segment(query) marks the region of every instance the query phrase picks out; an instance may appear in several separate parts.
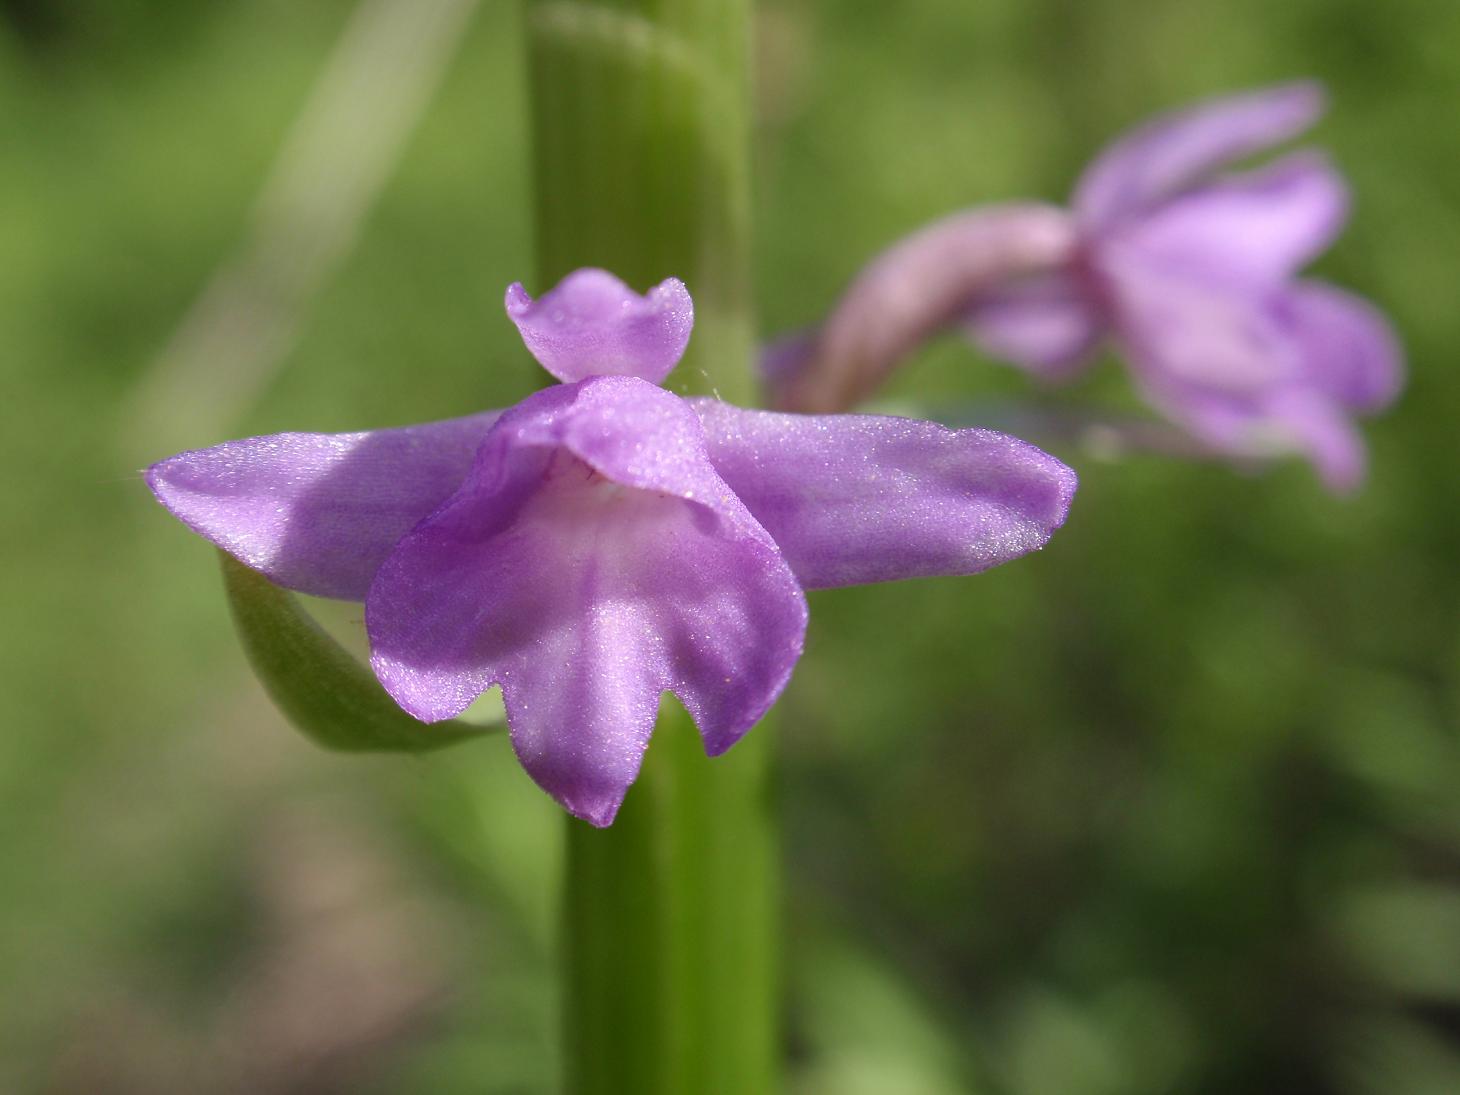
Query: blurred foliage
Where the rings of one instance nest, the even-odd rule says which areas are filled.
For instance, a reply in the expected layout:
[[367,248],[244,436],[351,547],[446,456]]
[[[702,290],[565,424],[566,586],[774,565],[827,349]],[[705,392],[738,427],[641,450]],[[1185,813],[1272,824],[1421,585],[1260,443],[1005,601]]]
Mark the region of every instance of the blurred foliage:
[[[903,232],[957,207],[1015,196],[1063,197],[1080,166],[1108,137],[1145,114],[1215,92],[1315,74],[1331,86],[1334,110],[1318,135],[1354,182],[1357,218],[1320,272],[1380,301],[1405,335],[1414,375],[1405,400],[1372,428],[1373,480],[1357,499],[1333,500],[1296,464],[1256,477],[1153,457],[1106,464],[1069,452],[1084,477],[1073,520],[1045,553],[985,576],[816,594],[810,648],[779,719],[788,823],[793,1090],[1083,1095],[1240,1092],[1429,1095],[1460,1089],[1460,451],[1452,268],[1460,248],[1453,104],[1460,96],[1460,8],[1443,0],[1147,0],[947,0],[914,4],[779,0],[761,7],[758,290],[768,333],[812,321],[864,259]],[[553,891],[560,819],[495,740],[412,761],[325,756],[284,728],[248,675],[227,620],[212,552],[155,510],[120,443],[130,399],[199,288],[244,231],[249,203],[353,5],[9,0],[0,5],[0,301],[7,403],[3,662],[9,714],[0,747],[0,1089],[8,1091],[550,1091],[554,1083]],[[523,79],[514,6],[484,4],[395,176],[262,400],[236,409],[235,433],[358,428],[453,415],[517,399],[532,376],[498,303],[505,284],[530,273]],[[1016,375],[949,341],[898,375],[891,397],[969,399],[1028,395]],[[1066,398],[1130,405],[1113,364]],[[331,609],[348,631],[359,609]]]

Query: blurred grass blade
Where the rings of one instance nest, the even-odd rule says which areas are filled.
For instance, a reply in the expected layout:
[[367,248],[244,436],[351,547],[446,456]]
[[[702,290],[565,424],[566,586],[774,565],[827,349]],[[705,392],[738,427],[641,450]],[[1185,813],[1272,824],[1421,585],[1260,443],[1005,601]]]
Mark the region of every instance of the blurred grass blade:
[[320,627],[292,594],[220,551],[226,592],[236,627],[250,663],[274,702],[295,727],[325,749],[352,752],[425,752],[489,733],[499,728],[454,720],[428,725],[413,718],[399,708],[364,666]]
[[129,411],[120,417],[122,454],[130,465],[152,453],[195,446],[198,439],[228,434],[230,422],[263,390],[297,341],[313,301],[345,262],[449,67],[479,0],[360,0],[294,123],[257,198],[244,239],[236,251],[218,267],[134,393]]

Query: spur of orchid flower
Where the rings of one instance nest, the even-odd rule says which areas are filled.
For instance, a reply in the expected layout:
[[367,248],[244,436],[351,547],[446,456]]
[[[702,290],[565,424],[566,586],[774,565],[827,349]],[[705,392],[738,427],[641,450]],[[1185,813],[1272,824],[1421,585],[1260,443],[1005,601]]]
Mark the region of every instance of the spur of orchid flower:
[[1066,381],[1092,362],[1103,342],[1115,343],[1145,399],[1208,449],[1238,457],[1266,457],[1293,450],[1307,455],[1331,489],[1350,490],[1365,476],[1365,450],[1352,418],[1379,410],[1395,397],[1402,383],[1401,351],[1385,319],[1368,302],[1325,283],[1297,278],[1297,271],[1329,246],[1347,217],[1347,187],[1327,158],[1313,150],[1296,151],[1252,171],[1222,174],[1233,163],[1286,142],[1311,126],[1324,110],[1324,92],[1313,83],[1298,83],[1214,100],[1158,118],[1117,139],[1080,178],[1068,211],[1037,205],[994,207],[951,216],[903,240],[870,263],[814,338],[782,343],[763,362],[773,387],[800,368],[867,377],[856,394],[862,396],[917,342],[938,331],[962,324],[985,350],[1049,381]]
[[572,813],[598,826],[610,824],[637,773],[665,690],[691,712],[710,756],[727,751],[776,701],[800,655],[807,622],[806,589],[983,570],[1042,546],[1064,520],[1076,485],[1071,469],[1029,444],[986,430],[950,430],[931,422],[864,415],[803,416],[742,409],[710,398],[683,398],[659,386],[681,357],[691,333],[694,308],[684,284],[671,278],[641,297],[604,270],[580,270],[534,302],[518,284],[507,290],[507,310],[535,358],[560,381],[508,409],[422,425],[347,434],[284,433],[183,453],[151,466],[145,478],[158,499],[184,524],[281,586],[309,594],[363,601],[373,670],[388,693],[411,716],[430,723],[457,715],[489,687],[500,684],[514,749],[530,776]]

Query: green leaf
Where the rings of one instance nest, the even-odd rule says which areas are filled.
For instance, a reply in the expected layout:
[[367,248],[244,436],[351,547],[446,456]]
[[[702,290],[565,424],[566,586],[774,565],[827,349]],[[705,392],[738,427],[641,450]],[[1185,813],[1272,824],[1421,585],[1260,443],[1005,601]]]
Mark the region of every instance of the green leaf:
[[225,587],[234,621],[248,659],[273,701],[297,729],[326,749],[351,752],[425,752],[486,734],[500,728],[454,720],[431,724],[421,723],[397,706],[366,667],[323,630],[292,594],[220,551]]

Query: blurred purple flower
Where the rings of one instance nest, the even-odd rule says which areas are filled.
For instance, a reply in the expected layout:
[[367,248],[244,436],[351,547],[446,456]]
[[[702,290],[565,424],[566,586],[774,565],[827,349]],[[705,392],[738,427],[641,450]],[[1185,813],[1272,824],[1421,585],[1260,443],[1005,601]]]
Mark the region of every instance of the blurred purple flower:
[[637,773],[664,690],[675,693],[694,717],[711,756],[727,751],[775,702],[801,652],[807,617],[804,589],[932,575],[976,573],[1042,546],[1066,516],[1076,479],[1066,466],[1025,442],[985,430],[952,431],[930,422],[863,415],[801,416],[740,409],[709,398],[684,399],[657,386],[680,359],[690,335],[694,313],[687,289],[672,278],[641,297],[605,271],[582,269],[534,303],[518,284],[507,290],[507,308],[533,354],[563,383],[536,393],[509,410],[410,427],[349,434],[279,434],[187,452],[151,466],[146,479],[161,502],[186,525],[281,585],[310,594],[364,601],[375,675],[404,710],[427,723],[457,715],[491,685],[501,684],[515,751],[529,774],[572,813],[596,825],[610,824]]
[[1148,401],[1200,440],[1221,452],[1260,456],[1293,449],[1307,454],[1331,489],[1350,490],[1363,479],[1366,453],[1351,417],[1380,409],[1395,397],[1403,380],[1400,348],[1385,319],[1369,303],[1326,284],[1294,278],[1297,271],[1331,243],[1347,218],[1347,188],[1327,159],[1315,151],[1294,152],[1262,168],[1240,174],[1214,175],[1234,162],[1294,137],[1315,123],[1325,104],[1320,86],[1298,83],[1215,100],[1155,119],[1117,141],[1083,174],[1072,201],[1076,243],[1063,266],[980,295],[967,317],[970,330],[986,349],[1049,379],[1065,379],[1087,363],[1105,337],[1116,340]]

